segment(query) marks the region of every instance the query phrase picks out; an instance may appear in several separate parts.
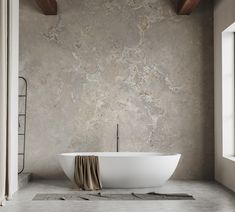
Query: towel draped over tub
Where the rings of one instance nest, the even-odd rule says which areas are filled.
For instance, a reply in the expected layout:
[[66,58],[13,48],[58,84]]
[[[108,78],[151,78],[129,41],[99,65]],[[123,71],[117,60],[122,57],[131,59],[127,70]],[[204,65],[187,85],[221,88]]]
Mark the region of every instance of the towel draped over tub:
[[99,159],[98,156],[79,156],[79,155],[75,157],[75,165],[74,178],[75,182],[80,189],[87,190],[100,190],[102,187],[100,175],[99,163]]

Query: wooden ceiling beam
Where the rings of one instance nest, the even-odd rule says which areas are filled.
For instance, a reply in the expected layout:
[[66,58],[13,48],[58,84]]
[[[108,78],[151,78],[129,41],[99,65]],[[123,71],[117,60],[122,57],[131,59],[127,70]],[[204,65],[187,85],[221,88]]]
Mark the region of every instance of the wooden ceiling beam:
[[57,1],[55,0],[36,0],[36,2],[41,9],[44,14],[47,15],[57,15]]
[[198,5],[200,1],[201,0],[179,0],[178,7],[178,14],[181,15],[190,15],[192,12]]

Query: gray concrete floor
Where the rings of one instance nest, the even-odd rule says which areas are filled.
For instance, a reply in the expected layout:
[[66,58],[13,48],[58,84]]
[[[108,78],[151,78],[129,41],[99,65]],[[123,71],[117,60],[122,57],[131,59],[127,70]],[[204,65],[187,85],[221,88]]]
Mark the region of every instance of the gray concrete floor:
[[69,181],[33,181],[25,187],[18,191],[14,196],[13,200],[7,202],[5,207],[0,208],[0,212],[56,212],[64,212],[68,211],[71,212],[75,211],[90,212],[118,212],[122,211],[135,212],[144,212],[154,211],[165,212],[171,211],[178,212],[192,212],[196,211],[203,212],[235,212],[235,194],[215,182],[191,181],[170,181],[165,185],[159,188],[127,190],[128,189],[122,190],[121,189],[115,190],[105,190],[102,192],[121,192],[121,193],[133,191],[138,192],[147,192],[152,191],[166,193],[185,193],[192,194],[196,200],[179,200],[147,201],[32,201],[32,198],[38,193],[72,193],[76,192],[76,188],[74,188]]

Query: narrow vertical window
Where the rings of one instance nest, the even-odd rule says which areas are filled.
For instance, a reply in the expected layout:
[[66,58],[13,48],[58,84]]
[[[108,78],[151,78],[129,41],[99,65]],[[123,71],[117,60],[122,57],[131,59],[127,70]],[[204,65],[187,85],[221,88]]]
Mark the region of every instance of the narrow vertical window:
[[234,122],[235,116],[234,97],[234,68],[235,52],[234,54],[235,44],[234,40],[235,38],[235,23],[234,23],[222,32],[222,121],[223,125],[222,129],[223,157],[235,157],[235,146],[234,135],[235,127]]

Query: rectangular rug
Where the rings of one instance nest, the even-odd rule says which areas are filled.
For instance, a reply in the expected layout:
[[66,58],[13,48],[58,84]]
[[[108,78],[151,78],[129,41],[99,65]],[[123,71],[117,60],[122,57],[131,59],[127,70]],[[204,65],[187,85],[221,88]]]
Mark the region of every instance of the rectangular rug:
[[36,196],[32,199],[42,201],[47,200],[62,200],[60,201],[67,200],[88,201],[120,201],[126,200],[130,201],[134,200],[187,200],[194,200],[194,197],[191,195],[183,193],[179,193],[167,194],[151,192],[147,193],[122,193],[124,194],[118,193],[103,193],[100,192],[96,193],[60,193],[62,194],[56,193],[44,193],[36,194]]

